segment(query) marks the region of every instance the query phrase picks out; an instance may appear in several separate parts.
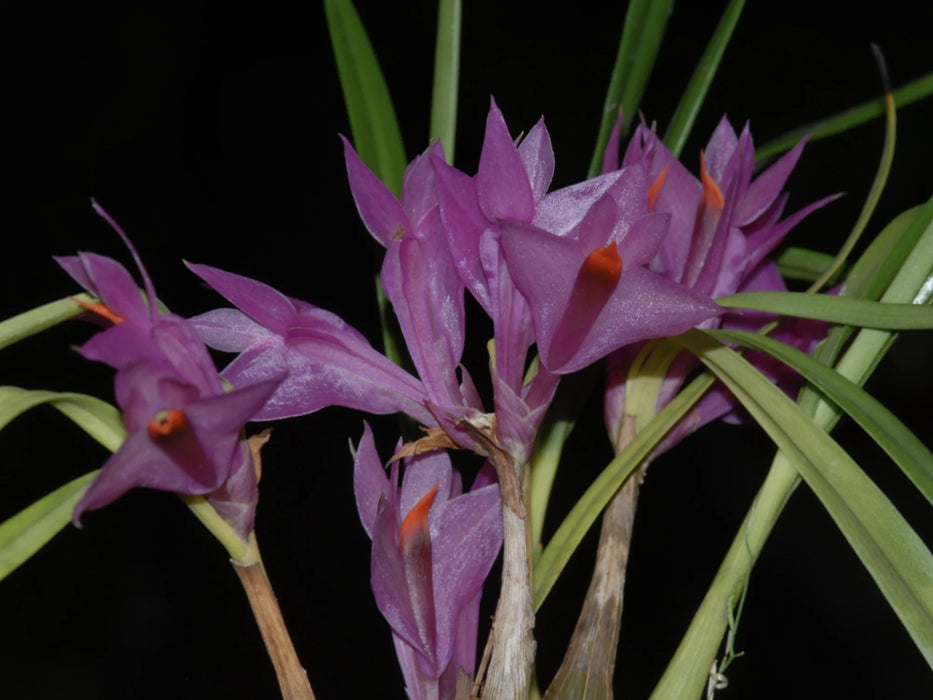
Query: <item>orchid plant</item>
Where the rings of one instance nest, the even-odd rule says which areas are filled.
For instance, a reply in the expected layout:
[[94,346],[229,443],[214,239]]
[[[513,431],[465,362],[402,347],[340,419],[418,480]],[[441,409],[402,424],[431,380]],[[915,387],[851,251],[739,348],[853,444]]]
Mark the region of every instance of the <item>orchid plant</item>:
[[[849,416],[892,459],[924,500],[933,504],[933,452],[863,386],[901,331],[933,328],[933,198],[881,226],[869,222],[885,187],[895,145],[896,106],[933,93],[930,75],[894,90],[880,51],[874,49],[884,86],[880,99],[760,146],[751,126],[721,117],[697,154],[684,149],[745,5],[730,0],[670,119],[639,112],[641,93],[654,66],[672,3],[634,0],[629,5],[589,171],[568,184],[554,185],[559,144],[542,120],[520,125],[491,96],[485,122],[459,125],[480,143],[473,168],[456,162],[461,3],[440,0],[430,135],[409,163],[376,53],[351,0],[324,0],[350,131],[342,137],[346,190],[373,242],[382,338],[367,337],[352,319],[254,278],[250,270],[212,262],[184,262],[194,286],[199,280],[222,306],[190,315],[172,313],[158,295],[128,226],[126,233],[99,201],[89,205],[124,247],[132,265],[89,251],[55,259],[76,284],[73,295],[0,321],[0,348],[79,318],[94,325],[76,351],[89,361],[112,369],[112,394],[116,407],[93,395],[0,385],[0,427],[39,404],[50,404],[113,453],[98,468],[60,486],[0,523],[0,579],[30,568],[29,560],[65,527],[95,537],[95,513],[140,487],[177,494],[222,546],[238,572],[284,699],[312,698],[328,671],[294,645],[258,545],[262,448],[277,437],[269,428],[338,407],[359,414],[358,431],[340,438],[349,448],[327,468],[347,472],[345,499],[354,502],[360,523],[336,522],[315,537],[335,542],[352,528],[367,539],[370,595],[356,604],[385,619],[382,639],[371,642],[397,658],[395,677],[379,679],[383,694],[420,700],[607,698],[626,694],[626,678],[615,673],[626,610],[640,603],[627,586],[637,513],[648,470],[670,469],[661,456],[689,445],[717,420],[746,424],[774,442],[773,460],[705,594],[655,680],[651,698],[710,698],[727,693],[728,671],[741,654],[735,645],[752,570],[795,489],[810,489],[874,582],[926,664],[933,666],[933,557],[921,527],[914,528],[831,432],[843,416]],[[862,211],[836,255],[810,249],[793,232],[812,215],[827,224],[837,194],[827,168],[825,192],[802,204],[786,192],[811,142],[881,116],[881,159]],[[563,601],[577,621],[556,651],[543,649],[541,620],[558,594],[562,573],[593,571],[582,600]],[[587,436],[598,435],[609,463],[587,470],[572,443],[590,403],[603,408]],[[306,435],[308,455],[328,455],[329,435]],[[580,547],[599,518],[599,545]],[[549,670],[540,660],[547,654],[562,660]]]

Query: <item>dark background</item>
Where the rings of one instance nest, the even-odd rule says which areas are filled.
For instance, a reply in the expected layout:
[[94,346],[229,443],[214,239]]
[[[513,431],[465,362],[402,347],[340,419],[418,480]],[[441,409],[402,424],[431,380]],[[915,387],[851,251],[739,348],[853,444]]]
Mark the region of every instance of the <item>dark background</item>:
[[[365,234],[348,193],[337,134],[349,132],[321,7],[271,2],[246,10],[199,2],[184,4],[89,3],[51,5],[7,3],[2,14],[6,129],[2,318],[76,290],[49,257],[88,249],[129,261],[117,238],[89,209],[95,196],[129,231],[168,306],[189,316],[221,304],[180,265],[182,257],[253,276],[341,315],[373,340],[378,339]],[[70,527],[0,585],[0,698],[273,698],[278,690],[244,596],[223,552],[174,496],[140,490],[85,518],[83,531]],[[256,532],[300,656],[320,699],[404,696],[387,628],[368,591],[369,543],[355,516],[347,441],[362,434],[362,416],[339,408],[278,424],[267,448]],[[732,668],[722,698],[902,698],[927,696],[933,685],[928,667],[838,531],[805,486],[794,494],[753,575],[736,647],[747,652]],[[773,448],[755,429],[716,425],[695,435],[653,466],[642,494],[632,555],[617,683],[620,697],[646,698],[676,646],[768,467]],[[929,10],[914,2],[889,2],[873,14],[852,17],[849,3],[750,3],[686,150],[689,167],[723,112],[739,127],[748,118],[758,141],[878,95],[879,81],[867,44],[880,43],[896,85],[929,71]],[[514,133],[545,115],[557,155],[556,187],[584,176],[624,13],[623,3],[577,2],[564,4],[465,2],[458,166],[475,169],[490,94],[494,94]],[[0,519],[8,517],[62,483],[103,464],[107,452],[50,409],[36,409],[0,433]],[[845,238],[873,176],[884,130],[876,123],[809,147],[789,184],[792,210],[830,192],[850,195],[809,218],[792,233],[792,242],[831,251]],[[426,146],[435,6],[419,0],[411,3],[359,3],[394,97],[409,157]],[[84,361],[68,348],[88,338],[88,328],[75,322],[3,351],[0,382],[35,388],[86,391],[111,400],[111,371]],[[663,129],[725,2],[677,4],[642,111]],[[905,108],[892,178],[870,231],[933,194],[930,139],[933,102]],[[868,388],[929,442],[930,334],[901,339]],[[588,579],[594,542],[588,540],[538,616],[539,676],[545,685],[557,666]],[[867,438],[844,422],[837,435],[931,544],[933,516],[928,505]],[[596,403],[569,448],[574,462],[559,478],[548,531],[609,456]],[[393,419],[373,419],[385,445],[393,441]]]

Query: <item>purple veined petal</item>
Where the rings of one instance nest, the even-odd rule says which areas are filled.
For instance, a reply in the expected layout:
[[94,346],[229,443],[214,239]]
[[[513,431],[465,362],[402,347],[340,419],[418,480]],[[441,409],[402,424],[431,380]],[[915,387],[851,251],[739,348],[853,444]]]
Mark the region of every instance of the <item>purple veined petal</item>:
[[477,199],[481,211],[489,220],[512,219],[526,222],[531,221],[535,211],[534,201],[527,171],[502,115],[495,102],[492,98],[487,120],[485,136],[476,178]]
[[525,297],[517,290],[502,252],[498,233],[489,229],[480,240],[480,255],[485,273],[490,285],[491,301],[490,317],[493,322],[496,347],[495,374],[517,389],[522,383],[526,366],[527,352],[534,340],[531,314]]
[[407,167],[404,175],[400,203],[403,211],[407,217],[411,227],[410,231],[417,233],[421,229],[423,219],[437,207],[437,198],[434,182],[434,169],[431,162],[432,156],[444,160],[444,152],[440,141],[434,141],[427,150],[415,158]]
[[102,362],[118,370],[137,359],[158,357],[158,350],[153,346],[151,324],[148,318],[142,321],[134,320],[124,321],[94,335],[79,350],[80,354],[89,360]]
[[715,182],[722,183],[725,170],[738,144],[738,139],[732,126],[729,122],[727,117],[723,115],[704,151],[706,159],[707,170]]
[[436,451],[412,457],[407,459],[399,497],[399,513],[408,514],[415,506],[433,487],[437,486],[437,492],[429,512],[429,519],[432,523],[432,533],[438,514],[443,511],[450,495],[452,479],[452,469],[449,457],[444,451]]
[[623,274],[612,296],[596,319],[589,333],[571,359],[559,367],[549,367],[552,371],[564,374],[578,370],[600,359],[613,350],[638,341],[679,334],[710,318],[720,315],[725,311],[703,295],[642,268],[635,268]]
[[744,198],[754,170],[754,145],[749,126],[746,122],[738,138],[736,145],[723,170],[714,178],[724,191],[734,184],[736,188],[736,202],[740,201]]
[[384,499],[390,499],[395,502],[394,493],[396,486],[390,482],[376,449],[374,439],[368,423],[364,423],[364,432],[358,444],[354,461],[353,479],[355,500],[362,525],[368,536],[372,539],[380,502]]
[[455,369],[463,350],[464,336],[464,287],[450,259],[442,238],[438,235],[421,240],[411,236],[392,245],[387,251],[382,270],[382,280],[387,296],[391,301],[411,356],[428,396],[435,402],[461,402]]
[[58,257],[54,258],[72,278],[94,296],[99,297],[106,307],[124,319],[146,319],[149,314],[148,308],[135,281],[123,266],[111,258],[92,253],[80,253],[76,256]]
[[[447,503],[432,542],[434,591],[438,629],[437,642],[437,661],[442,669],[450,662],[458,635],[457,627],[462,609],[478,594],[498,554],[502,542],[501,503],[498,485],[491,485],[470,492]],[[475,627],[471,631],[475,648]]]
[[585,256],[579,243],[574,240],[560,237],[526,224],[510,222],[502,222],[500,240],[511,277],[531,308],[538,349],[543,359],[549,348],[556,328],[566,308],[576,278]]
[[399,522],[397,510],[386,501],[382,501],[373,529],[371,569],[371,583],[377,607],[395,632],[428,662],[434,665],[433,650],[426,650],[421,636],[412,602],[408,590],[408,581],[399,551],[398,538]]
[[798,161],[809,137],[805,137],[786,153],[751,182],[735,213],[735,225],[742,227],[754,221],[766,211],[777,198]]
[[223,308],[210,311],[188,319],[206,345],[222,352],[238,353],[253,345],[278,337],[271,331],[259,324],[237,309]]
[[[716,298],[734,293],[738,288],[748,271],[748,254],[747,239],[739,228],[732,227],[727,234],[721,258],[718,262],[718,275],[710,292],[711,298]],[[697,285],[698,290],[703,288]]]
[[610,134],[603,157],[601,172],[603,174],[615,171],[620,169],[619,157],[621,144],[621,134],[624,123],[624,118],[621,109],[620,109],[616,120],[611,130]]
[[649,206],[648,193],[650,185],[646,171],[642,164],[625,167],[620,173],[619,177],[607,191],[607,195],[611,196],[618,206],[617,238],[623,237],[628,225],[638,220],[649,213]]
[[656,256],[671,227],[671,216],[666,213],[652,213],[644,216],[629,227],[624,237],[618,243],[618,250],[626,269],[646,265]]
[[183,378],[199,388],[203,396],[223,392],[223,387],[213,362],[204,344],[201,340],[196,330],[187,320],[173,314],[160,314],[152,325],[151,340],[159,355],[166,358]]
[[549,134],[547,130],[542,117],[529,132],[518,146],[518,151],[526,170],[529,182],[531,186],[533,199],[536,203],[545,195],[552,180],[555,166],[554,155]]
[[388,246],[392,240],[397,240],[411,229],[411,224],[401,205],[394,195],[361,160],[347,139],[341,136],[344,146],[345,159],[351,191],[362,221],[372,236],[384,246]]
[[610,235],[614,233],[614,228],[620,216],[620,208],[613,197],[607,194],[595,201],[576,228],[576,234],[572,237],[577,239],[584,250],[589,250],[605,246],[608,242]]
[[477,204],[476,184],[472,178],[435,157],[431,159],[435,170],[436,184],[442,223],[453,263],[463,283],[488,314],[491,302],[488,282],[483,271],[478,251],[480,238],[490,225]]
[[208,436],[218,436],[229,433],[238,434],[241,427],[251,421],[276,390],[283,377],[279,376],[271,379],[227,392],[219,395],[206,397],[186,406],[185,410],[193,424],[197,426],[198,431]]
[[409,700],[437,700],[448,697],[439,693],[440,684],[436,675],[437,671],[420,653],[393,630],[392,637],[393,643],[405,683],[405,690]]
[[73,514],[73,522],[78,523],[84,511],[97,509],[108,505],[133,488],[142,487],[194,495],[203,495],[215,489],[220,484],[220,479],[202,481],[186,471],[183,465],[178,464],[164,451],[158,448],[149,437],[145,430],[132,433],[115,453],[105,462],[100,473],[90,485],[77,505]]
[[621,176],[623,171],[615,171],[550,193],[537,203],[532,224],[557,236],[565,236],[580,222],[593,203],[603,196],[616,182]]
[[289,298],[280,292],[261,282],[205,265],[185,262],[186,266],[213,289],[255,321],[280,335],[286,335],[289,327],[296,314],[295,306]]

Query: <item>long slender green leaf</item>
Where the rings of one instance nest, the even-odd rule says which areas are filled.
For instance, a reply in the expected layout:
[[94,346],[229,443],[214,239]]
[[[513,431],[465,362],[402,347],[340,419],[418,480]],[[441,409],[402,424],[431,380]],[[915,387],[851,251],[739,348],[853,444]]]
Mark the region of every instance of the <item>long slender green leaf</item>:
[[[64,298],[35,308],[0,322],[0,349],[8,346],[72,318],[83,312],[82,307],[70,298]],[[92,301],[93,297],[82,293],[73,297],[85,301]]]
[[38,405],[48,403],[66,415],[107,449],[115,452],[126,438],[126,432],[120,412],[116,408],[101,400],[91,396],[75,393],[63,393],[41,390],[30,390],[9,386],[0,386],[0,430],[22,413]]
[[714,379],[705,372],[684,389],[637,434],[628,447],[616,456],[592,483],[564,520],[544,550],[534,568],[534,609],[539,609],[562,571],[584,536],[625,480],[651,452],[669,430],[693,405],[712,384]]
[[430,139],[439,139],[443,145],[447,163],[453,163],[455,150],[459,78],[461,34],[462,0],[439,0],[433,88],[431,114]]
[[628,7],[619,47],[608,87],[598,135],[589,171],[589,178],[600,173],[604,152],[613,126],[621,110],[626,119],[625,131],[633,119],[655,60],[671,9],[672,0],[632,0]]
[[[812,282],[819,278],[833,264],[834,256],[823,252],[791,246],[785,249],[777,255],[775,262],[782,277],[786,279],[794,279]],[[835,280],[830,280],[831,285]]]
[[[787,132],[756,149],[756,164],[760,165],[791,148],[805,136],[810,135],[811,142],[839,133],[844,132],[883,115],[885,111],[884,98],[879,98],[864,103],[827,118],[810,123]],[[933,94],[933,71],[895,90],[892,94],[899,109],[910,104]]]
[[4,522],[0,526],[0,581],[39,550],[70,522],[73,511],[88,485],[99,472],[98,470],[79,477],[52,492]]
[[348,112],[355,149],[361,158],[396,195],[400,193],[403,173],[406,165],[405,151],[388,88],[371,43],[351,0],[324,0],[325,13],[341,84]]
[[721,341],[734,343],[766,352],[799,372],[828,398],[834,402],[856,421],[898,465],[929,501],[933,504],[933,453],[895,416],[883,405],[854,383],[834,370],[823,365],[805,353],[772,338],[755,333],[730,330],[710,330],[708,334]]
[[[710,668],[719,647],[732,611],[740,598],[751,570],[784,505],[798,482],[797,471],[783,452],[778,452],[766,478],[716,575],[710,588],[652,696],[657,699],[697,697],[708,680]],[[914,221],[903,215],[890,224],[855,265],[843,291],[859,298],[878,298],[885,289],[884,301],[898,303],[914,300],[925,301],[918,292],[923,286],[933,259],[933,226],[926,210],[933,212],[933,199],[920,213],[912,212]],[[836,367],[837,372],[857,385],[863,384],[880,358],[887,351],[893,336],[892,332],[867,329],[861,331]],[[804,386],[798,403],[825,432],[831,430],[841,413],[836,405],[824,399],[822,393]],[[815,353],[815,359],[828,365],[834,362],[845,336],[837,332],[850,327],[836,327]],[[896,260],[896,267],[876,264],[882,258]],[[856,268],[862,268],[866,274],[856,273]],[[873,269],[878,277],[870,276]]]
[[809,287],[808,291],[813,292],[819,291],[843,266],[863,233],[879,201],[887,181],[893,159],[896,140],[896,115],[895,104],[892,96],[889,92],[885,95],[886,119],[886,129],[881,156],[873,181],[854,226],[835,257],[832,265]]
[[801,317],[861,327],[895,330],[928,329],[933,328],[933,308],[910,303],[896,304],[878,302],[846,297],[789,292],[745,292],[717,299],[718,304],[732,308],[753,309],[789,316]]
[[837,443],[779,389],[738,354],[699,331],[690,331],[678,339],[722,380],[791,461],[834,520],[869,572],[929,664],[933,667],[933,556],[922,541],[886,497]]
[[702,56],[697,64],[688,86],[682,96],[663,138],[664,143],[676,158],[680,156],[692,128],[727,47],[745,4],[745,0],[731,0],[723,14]]

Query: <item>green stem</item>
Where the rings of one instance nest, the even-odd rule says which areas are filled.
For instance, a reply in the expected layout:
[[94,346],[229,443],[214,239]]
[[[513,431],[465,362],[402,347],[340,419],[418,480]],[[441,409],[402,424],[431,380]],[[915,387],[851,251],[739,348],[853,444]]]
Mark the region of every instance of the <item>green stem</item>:
[[696,698],[701,696],[734,607],[740,600],[748,578],[766,540],[792,492],[799,481],[797,471],[784,454],[779,452],[743,523],[694,618],[660,681],[650,696],[659,700],[670,698]]

